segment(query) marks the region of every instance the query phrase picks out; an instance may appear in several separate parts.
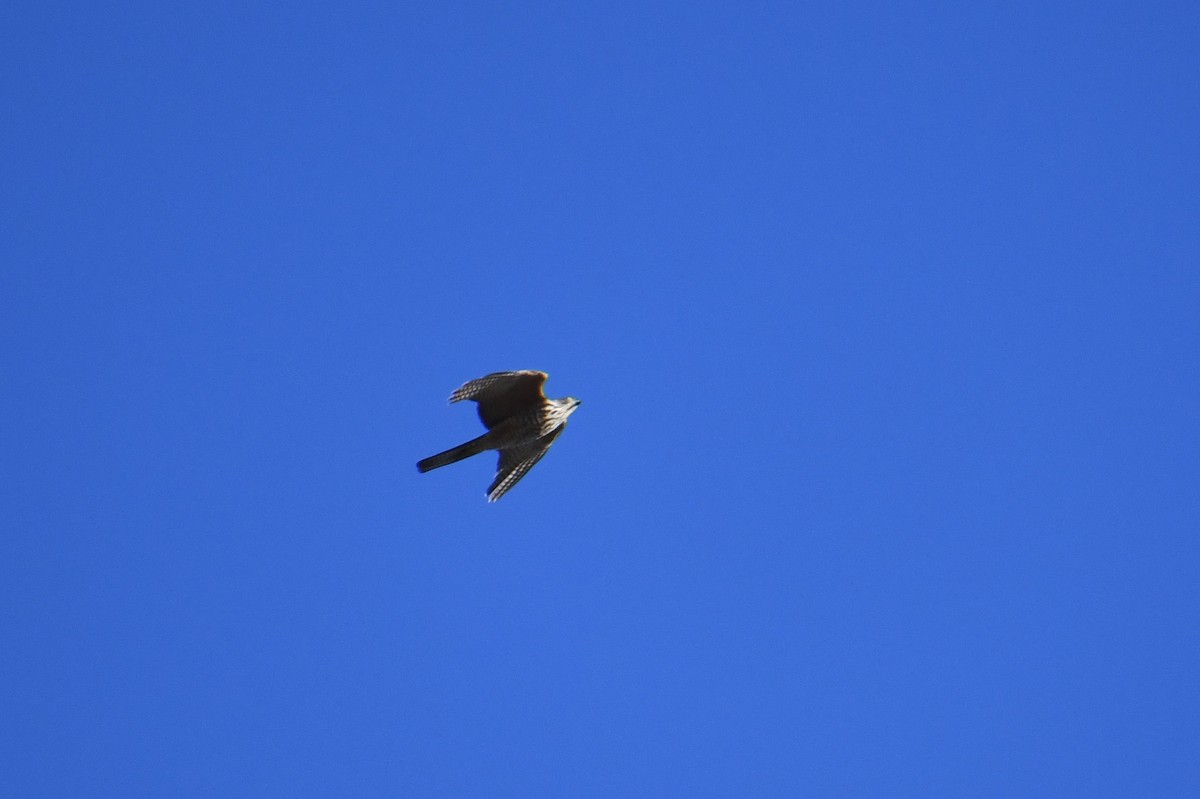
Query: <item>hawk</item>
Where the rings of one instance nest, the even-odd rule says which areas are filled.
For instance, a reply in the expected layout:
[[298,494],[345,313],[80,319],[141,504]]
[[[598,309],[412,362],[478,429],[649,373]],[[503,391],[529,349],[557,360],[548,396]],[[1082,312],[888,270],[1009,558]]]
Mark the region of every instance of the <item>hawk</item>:
[[488,502],[495,502],[517,483],[545,454],[566,425],[567,419],[581,403],[576,398],[548,399],[542,390],[548,374],[538,371],[525,370],[493,373],[466,383],[450,395],[450,403],[471,399],[477,403],[479,416],[488,433],[444,452],[419,461],[416,468],[422,473],[447,465],[488,450],[499,450],[499,458],[496,475],[487,492]]

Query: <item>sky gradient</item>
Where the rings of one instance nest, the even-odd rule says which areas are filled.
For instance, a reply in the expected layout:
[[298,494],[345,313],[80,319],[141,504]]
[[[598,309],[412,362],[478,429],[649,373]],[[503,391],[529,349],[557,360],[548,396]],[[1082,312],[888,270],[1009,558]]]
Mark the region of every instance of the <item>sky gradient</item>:
[[[0,370],[0,623],[0,794],[7,796],[839,796],[1200,796],[1200,355],[1200,7],[1186,3],[907,3],[301,4],[125,3],[113,8],[17,2],[0,9]],[[481,433],[473,408],[445,402],[462,381],[507,368],[546,370],[548,393],[584,401],[546,458],[497,504],[485,503],[492,454],[420,476],[415,462]]]

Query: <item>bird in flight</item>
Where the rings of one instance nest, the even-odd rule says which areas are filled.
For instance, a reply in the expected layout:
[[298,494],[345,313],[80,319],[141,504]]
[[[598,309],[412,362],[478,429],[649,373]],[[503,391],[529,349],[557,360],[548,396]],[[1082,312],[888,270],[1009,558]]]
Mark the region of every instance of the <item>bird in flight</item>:
[[567,419],[581,403],[576,398],[548,399],[542,390],[548,374],[538,371],[525,370],[493,373],[466,383],[450,395],[450,403],[471,399],[477,403],[479,416],[488,433],[451,449],[418,462],[417,469],[422,473],[447,465],[488,450],[499,450],[499,459],[495,477],[487,492],[488,502],[495,502],[517,483],[545,454],[566,425]]

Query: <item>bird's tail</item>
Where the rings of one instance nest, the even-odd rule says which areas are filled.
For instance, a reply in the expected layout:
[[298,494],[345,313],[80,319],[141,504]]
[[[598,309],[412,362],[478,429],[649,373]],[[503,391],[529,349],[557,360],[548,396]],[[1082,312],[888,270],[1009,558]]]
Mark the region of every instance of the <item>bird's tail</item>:
[[481,436],[451,449],[419,461],[417,465],[419,472],[423,473],[444,466],[448,465],[488,450],[490,432]]

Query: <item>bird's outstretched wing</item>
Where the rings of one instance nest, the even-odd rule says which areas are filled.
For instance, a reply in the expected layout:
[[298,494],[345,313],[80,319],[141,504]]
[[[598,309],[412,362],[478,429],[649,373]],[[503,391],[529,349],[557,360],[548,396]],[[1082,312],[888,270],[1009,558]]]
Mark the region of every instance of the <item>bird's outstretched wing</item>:
[[524,370],[493,373],[466,383],[450,395],[450,402],[472,400],[477,402],[480,419],[489,430],[504,419],[536,408],[546,400],[543,387],[548,375],[541,371]]
[[517,483],[547,452],[553,442],[566,426],[564,424],[551,432],[531,443],[524,446],[501,450],[495,479],[488,489],[488,502],[495,502]]

